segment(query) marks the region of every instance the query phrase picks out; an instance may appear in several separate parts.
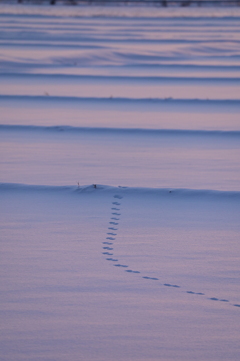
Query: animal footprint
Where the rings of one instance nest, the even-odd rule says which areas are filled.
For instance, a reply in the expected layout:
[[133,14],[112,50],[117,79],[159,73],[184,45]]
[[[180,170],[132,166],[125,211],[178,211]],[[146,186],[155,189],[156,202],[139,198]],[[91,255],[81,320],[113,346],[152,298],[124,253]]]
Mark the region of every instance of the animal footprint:
[[173,285],[165,283],[164,286],[171,287],[179,288],[181,287],[177,285]]
[[158,280],[158,278],[152,277],[144,276],[141,278],[153,280]]
[[114,198],[120,199],[124,198],[122,196],[118,195],[114,195]]
[[116,264],[113,266],[126,268],[129,266],[120,264]]
[[191,291],[186,291],[186,293],[191,294],[200,295],[204,295],[204,293],[198,293]]
[[113,205],[117,205],[118,206],[122,204],[118,202],[117,202],[112,202]]

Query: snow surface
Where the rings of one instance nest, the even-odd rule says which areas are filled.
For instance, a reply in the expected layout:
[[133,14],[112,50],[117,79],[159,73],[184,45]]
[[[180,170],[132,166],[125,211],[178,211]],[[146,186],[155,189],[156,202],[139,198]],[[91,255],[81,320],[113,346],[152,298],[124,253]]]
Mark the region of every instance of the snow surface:
[[1,30],[0,45],[1,169],[0,198],[1,220],[1,297],[0,360],[88,361],[179,360],[238,360],[240,328],[240,247],[239,243],[240,219],[240,90],[240,36],[240,8],[173,8],[86,6],[81,7],[14,5],[0,5]]

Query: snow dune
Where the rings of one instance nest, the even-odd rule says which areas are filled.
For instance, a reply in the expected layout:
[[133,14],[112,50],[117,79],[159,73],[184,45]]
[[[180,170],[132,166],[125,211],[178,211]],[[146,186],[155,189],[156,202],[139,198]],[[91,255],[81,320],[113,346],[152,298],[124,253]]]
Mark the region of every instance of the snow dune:
[[84,127],[62,126],[49,126],[23,125],[14,125],[0,124],[0,130],[10,132],[14,131],[16,132],[20,131],[25,132],[48,132],[52,133],[57,132],[63,132],[72,134],[76,135],[79,133],[113,134],[120,135],[120,134],[127,135],[138,135],[167,136],[165,135],[174,136],[188,136],[222,137],[220,138],[230,137],[238,139],[240,135],[240,131],[234,130],[204,130],[182,129],[158,129],[136,128],[107,128],[101,127],[97,128],[91,127]]
[[120,195],[113,196],[118,199],[123,198],[123,193],[124,195],[147,196],[154,196],[163,197],[170,194],[174,195],[175,198],[189,198],[195,197],[199,199],[208,198],[219,199],[219,200],[228,198],[237,202],[240,196],[240,192],[236,191],[227,191],[205,190],[190,189],[156,188],[146,188],[134,187],[120,186],[116,187],[96,184],[88,185],[67,186],[33,185],[26,184],[8,183],[0,183],[1,192],[7,192],[12,191],[17,192],[52,192],[67,193],[71,194],[73,192],[78,194],[87,193],[91,193],[110,194],[111,197],[113,193],[120,193]]
[[[31,94],[31,96],[49,96],[52,100],[56,97],[62,97],[63,102],[68,97],[71,99],[79,98],[80,101],[87,99],[99,100],[104,98],[117,100],[122,99],[131,101],[135,99],[144,101],[149,98],[156,99],[189,100],[193,99],[201,101],[215,101],[220,100],[224,103],[229,101],[230,105],[234,101],[240,101],[238,92],[240,81],[238,78],[214,78],[196,79],[192,81],[188,78],[165,78],[155,79],[126,77],[126,81],[122,80],[114,76],[109,78],[107,77],[77,77],[74,81],[71,76],[46,77],[46,76],[31,77],[25,76],[18,77],[11,74],[11,77],[2,77],[2,84],[4,87],[1,91],[0,96],[18,96],[22,97]],[[182,91],[183,87],[186,88],[184,94]]]
[[239,191],[240,178],[239,169],[240,146],[239,131],[172,129],[120,128],[86,127],[19,125],[0,125],[0,137],[2,145],[2,154],[1,165],[3,178],[13,183],[18,182],[23,183],[60,185],[71,184],[85,184],[92,183],[146,187],[156,187],[191,188]]

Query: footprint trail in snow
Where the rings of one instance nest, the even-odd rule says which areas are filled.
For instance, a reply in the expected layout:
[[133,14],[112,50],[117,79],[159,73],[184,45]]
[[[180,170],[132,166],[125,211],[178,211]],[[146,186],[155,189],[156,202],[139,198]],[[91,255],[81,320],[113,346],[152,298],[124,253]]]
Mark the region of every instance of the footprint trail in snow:
[[[142,271],[130,269],[128,265],[120,263],[117,257],[107,257],[110,256],[114,256],[114,241],[116,241],[117,233],[120,219],[121,213],[120,214],[121,208],[120,209],[121,204],[120,202],[124,197],[118,194],[114,194],[113,198],[111,210],[111,217],[109,223],[106,240],[102,242],[103,246],[102,247],[103,251],[102,253],[106,258],[107,262],[112,262],[115,267],[123,268],[126,273],[131,274],[135,274],[140,275]],[[232,306],[240,308],[240,304],[232,304],[229,300],[225,299],[221,299],[216,297],[207,297],[204,293],[200,292],[196,292],[191,290],[185,290],[181,291],[190,295],[205,296],[207,300],[225,302]],[[159,278],[155,277],[150,277],[145,275],[141,275],[142,279],[147,280],[153,281],[157,281],[156,284],[165,287],[169,287],[182,290],[182,287],[180,285],[172,284],[166,282],[162,283],[159,282]]]

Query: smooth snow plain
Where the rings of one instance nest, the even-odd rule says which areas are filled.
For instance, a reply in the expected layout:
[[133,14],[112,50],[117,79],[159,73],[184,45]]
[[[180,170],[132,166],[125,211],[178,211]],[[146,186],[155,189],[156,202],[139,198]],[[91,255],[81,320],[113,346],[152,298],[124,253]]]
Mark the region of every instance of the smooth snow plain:
[[240,173],[239,169],[240,149],[240,8],[170,8],[95,6],[62,6],[0,5],[1,31],[0,43],[1,171],[0,196],[1,220],[1,313],[0,360],[82,360],[86,361],[125,360],[238,360],[240,351],[240,244]]

